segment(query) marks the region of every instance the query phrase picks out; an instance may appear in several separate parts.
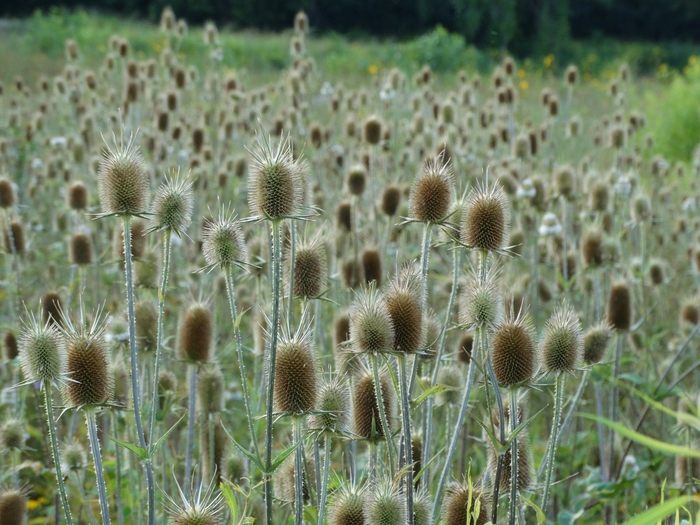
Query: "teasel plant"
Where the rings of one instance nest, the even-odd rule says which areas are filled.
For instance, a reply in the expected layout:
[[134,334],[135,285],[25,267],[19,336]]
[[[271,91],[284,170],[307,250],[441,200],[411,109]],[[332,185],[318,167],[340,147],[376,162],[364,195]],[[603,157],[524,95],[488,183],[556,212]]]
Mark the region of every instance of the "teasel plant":
[[269,325],[270,341],[268,361],[266,403],[266,430],[264,458],[267,480],[265,487],[266,525],[273,524],[272,510],[273,494],[271,477],[273,433],[273,414],[277,350],[282,289],[281,261],[282,255],[281,222],[287,218],[308,219],[299,215],[302,207],[304,190],[302,166],[292,157],[291,142],[290,136],[282,136],[276,146],[272,146],[270,137],[261,132],[258,135],[258,147],[249,151],[252,157],[249,169],[248,192],[248,201],[252,217],[248,220],[255,221],[265,220],[270,223],[272,242],[272,272],[271,276],[272,290],[271,321]]
[[4,246],[11,258],[6,275],[6,281],[11,281],[10,273],[14,273],[16,278],[15,285],[9,285],[11,313],[13,318],[17,315],[16,308],[16,304],[19,298],[19,267],[17,259],[18,255],[18,243],[19,239],[15,239],[16,233],[23,233],[17,226],[21,226],[21,224],[12,220],[11,215],[11,209],[15,206],[17,198],[15,188],[12,182],[7,178],[4,177],[0,179],[0,206],[3,210],[3,220],[5,228],[4,235]]
[[[150,191],[150,175],[136,140],[137,136],[134,132],[125,139],[123,128],[119,141],[113,134],[113,145],[105,148],[99,167],[98,180],[98,190],[102,213],[97,218],[118,217],[122,219],[125,266],[125,277],[133,406],[139,448],[148,451],[141,413],[141,391],[139,383],[138,360],[134,306],[135,302],[132,251],[132,217],[144,217],[148,210]],[[152,458],[148,455],[144,461],[146,476],[148,500],[148,525],[156,525],[155,498],[155,482],[153,472]]]
[[59,328],[47,322],[41,324],[32,312],[27,313],[28,318],[23,321],[23,328],[20,334],[18,344],[19,358],[25,381],[22,385],[27,385],[39,383],[44,395],[46,414],[51,451],[60,499],[67,525],[73,525],[73,520],[68,501],[63,473],[56,429],[56,421],[54,417],[53,388],[61,388],[68,381],[66,366],[66,341]]

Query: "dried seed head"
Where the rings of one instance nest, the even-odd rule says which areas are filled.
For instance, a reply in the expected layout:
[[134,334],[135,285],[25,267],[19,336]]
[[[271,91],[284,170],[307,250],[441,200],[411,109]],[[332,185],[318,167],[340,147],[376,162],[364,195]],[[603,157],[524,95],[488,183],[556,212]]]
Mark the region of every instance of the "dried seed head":
[[[413,470],[413,474],[414,480],[422,470],[423,462],[422,452],[423,450],[423,441],[421,435],[412,435],[412,450]],[[420,485],[421,480],[419,477],[415,482],[415,489]],[[427,499],[427,494],[425,494],[425,495]]]
[[469,327],[492,327],[500,323],[503,316],[503,299],[497,281],[497,274],[490,272],[482,283],[475,275],[470,278],[460,296],[460,304],[459,309],[460,323]]
[[115,144],[114,148],[106,148],[101,159],[98,177],[98,191],[103,212],[109,214],[137,214],[147,210],[149,197],[150,183],[148,170],[144,159],[136,142],[136,138],[133,134],[126,143]]
[[504,249],[509,238],[510,214],[507,196],[501,187],[496,184],[488,188],[482,187],[471,191],[467,198],[466,206],[462,217],[461,234],[461,242],[472,248],[497,252]]
[[649,197],[639,192],[632,200],[631,214],[634,221],[637,222],[644,222],[649,220],[651,216],[651,203]]
[[347,485],[343,485],[334,495],[330,503],[329,514],[329,525],[366,525],[364,513],[366,499],[363,490]]
[[373,115],[365,119],[363,130],[363,138],[366,143],[373,145],[377,145],[381,141],[383,133],[384,124],[380,117]]
[[411,217],[416,220],[424,222],[435,222],[444,219],[449,213],[454,198],[455,186],[454,173],[450,164],[444,160],[444,153],[434,158],[427,159],[418,173],[411,188],[409,199],[409,209]]
[[625,282],[620,282],[612,285],[608,301],[608,315],[607,313],[608,322],[615,330],[622,331],[630,330],[631,325],[632,309],[631,300],[632,302],[630,286]]
[[94,326],[90,329],[82,329],[78,332],[71,328],[66,341],[67,369],[66,374],[71,379],[63,384],[65,401],[69,406],[78,407],[85,405],[97,405],[107,402],[112,397],[113,389],[113,376],[110,372],[110,359],[108,347],[103,336],[103,328]]
[[346,184],[351,195],[359,196],[363,194],[365,190],[367,179],[367,172],[364,165],[359,164],[350,168],[347,175]]
[[14,489],[5,489],[0,492],[0,522],[4,525],[25,525],[27,518],[27,506],[28,502],[26,496],[22,491]]
[[160,370],[158,378],[158,387],[159,408],[162,409],[165,407],[168,398],[172,398],[177,390],[177,378],[173,372],[168,370]]
[[350,259],[342,263],[342,273],[343,283],[346,288],[354,289],[359,287],[364,283],[363,268],[360,262],[354,259]]
[[66,355],[65,340],[59,331],[54,325],[46,323],[39,325],[37,321],[33,319],[21,332],[19,340],[19,355],[21,367],[26,380],[33,382],[39,382],[56,383],[61,382],[64,378],[66,366]]
[[562,166],[557,167],[554,173],[555,186],[557,194],[567,199],[571,199],[575,190],[576,180],[576,174],[574,169],[571,165],[567,164]]
[[13,207],[16,201],[16,196],[13,184],[8,178],[2,177],[0,180],[0,208],[7,209]]
[[694,296],[684,301],[681,306],[680,317],[681,323],[686,323],[694,327],[700,320],[700,296]]
[[69,186],[67,194],[67,203],[71,210],[81,211],[86,209],[88,205],[88,190],[84,183],[76,181]]
[[583,359],[588,364],[595,364],[601,361],[607,349],[609,341],[612,335],[612,328],[605,322],[599,322],[586,330],[583,337]]
[[[274,489],[276,497],[282,501],[291,502],[295,500],[295,471],[293,458],[290,457],[286,459],[275,473]],[[313,456],[307,454],[304,469],[303,467],[302,488],[302,495],[304,503],[308,503],[310,496],[308,474],[314,472],[314,467]]]
[[382,281],[382,267],[380,250],[376,248],[367,248],[362,255],[362,261],[365,283],[368,284],[374,283],[375,286],[380,286]]
[[193,201],[192,186],[185,180],[173,179],[166,177],[165,181],[157,190],[152,203],[152,217],[151,219],[152,227],[158,230],[164,230],[168,229],[179,235],[183,234],[187,229],[191,222],[191,218],[193,210]]
[[586,266],[600,266],[603,262],[603,237],[601,232],[596,229],[590,229],[584,233],[582,241],[582,251],[583,261]]
[[610,198],[610,185],[603,181],[596,181],[593,185],[590,192],[590,203],[589,205],[592,211],[603,212],[607,210],[608,205]]
[[70,263],[74,265],[88,265],[92,263],[92,240],[90,234],[87,232],[77,232],[72,235],[70,243]]
[[4,341],[4,352],[6,360],[13,360],[18,357],[19,353],[18,344],[17,340],[13,332],[9,330],[5,332]]
[[564,77],[567,84],[572,85],[576,84],[578,80],[579,73],[578,69],[575,65],[571,64],[566,68]]
[[350,339],[355,352],[376,354],[390,350],[394,347],[394,328],[387,304],[374,288],[358,293],[350,313]]
[[423,328],[423,279],[418,270],[412,266],[399,273],[389,285],[384,295],[386,304],[394,331],[394,342],[393,349],[398,352],[409,353],[414,353],[422,349],[425,344],[425,332]]
[[213,339],[213,320],[211,312],[207,304],[201,303],[194,303],[185,311],[180,321],[179,334],[179,350],[181,358],[197,362],[208,362],[212,358],[211,354],[211,350]]
[[447,525],[485,525],[490,522],[490,506],[487,498],[485,494],[475,487],[470,488],[467,483],[462,482],[449,487],[447,495],[445,499],[442,511],[442,524]]
[[25,430],[26,424],[18,419],[7,419],[0,428],[0,449],[5,451],[14,449],[19,450],[24,447],[25,439]]
[[467,333],[460,340],[458,349],[457,353],[457,357],[460,362],[467,365],[471,362],[473,349],[474,337],[474,333]]
[[[381,422],[373,377],[371,373],[367,372],[355,380],[353,398],[353,432],[362,439],[371,440],[379,440],[384,438],[384,429]],[[380,375],[380,388],[388,425],[393,433],[395,415],[395,391],[387,374],[384,370]]]
[[346,432],[349,425],[349,411],[350,407],[349,398],[349,394],[347,384],[341,379],[337,377],[321,381],[317,398],[316,407],[317,414],[310,415],[308,425],[311,430],[321,430],[333,432]]
[[536,360],[536,349],[533,330],[529,322],[523,316],[514,317],[512,316],[497,327],[491,342],[491,353],[494,372],[497,380],[500,385],[507,388],[529,382],[535,372]]
[[649,279],[652,285],[657,286],[663,284],[665,277],[665,266],[664,262],[658,259],[653,259],[650,263],[648,273]]
[[282,137],[274,149],[269,142],[270,138],[262,138],[256,151],[251,151],[252,158],[249,167],[248,202],[252,213],[262,218],[268,218],[272,220],[278,220],[286,216],[292,216],[298,213],[303,203],[303,178],[302,165],[293,159],[290,138]]
[[113,377],[113,384],[114,386],[112,400],[115,404],[124,407],[128,406],[131,392],[130,373],[122,357],[119,357],[111,364],[110,371]]
[[[527,430],[523,430],[518,435],[518,456],[517,461],[518,465],[517,480],[518,491],[526,491],[530,489],[535,481],[534,462],[531,446],[527,434]],[[512,463],[510,446],[505,453],[503,458],[500,482],[500,490],[505,491],[509,490],[511,483],[511,467]],[[489,447],[488,467],[494,480],[498,462],[498,459],[493,447]]]
[[10,222],[9,233],[7,228],[5,228],[4,235],[4,245],[7,253],[20,255],[25,252],[26,244],[24,227],[22,223],[16,220]]
[[382,196],[381,209],[383,213],[389,217],[394,217],[398,210],[401,200],[401,191],[400,187],[394,184],[391,184],[384,189]]
[[76,472],[88,467],[88,460],[86,451],[82,444],[78,441],[69,441],[63,445],[61,454],[62,458],[62,466],[65,472],[71,471]]
[[546,324],[541,345],[541,358],[545,372],[572,372],[581,360],[583,351],[583,338],[580,320],[572,308],[565,306],[558,309],[551,315]]
[[462,371],[457,365],[448,365],[440,368],[437,383],[450,388],[440,393],[439,393],[436,400],[439,407],[445,404],[453,404],[458,403],[461,397],[461,393],[460,391],[464,383]]
[[[202,425],[200,429],[200,441],[202,449],[201,451],[203,459],[203,479],[213,480],[216,484],[220,483],[223,472],[223,463],[229,439],[222,425],[216,423],[211,426],[207,425]],[[211,470],[213,465],[214,471]]]
[[154,350],[157,343],[157,335],[158,325],[157,327],[158,313],[155,304],[149,300],[140,300],[135,303],[134,308],[136,327],[136,335],[139,346],[139,350],[144,351]]
[[367,493],[367,499],[365,509],[365,520],[368,525],[404,525],[406,522],[406,514],[405,497],[390,482],[384,481]]
[[[324,292],[327,285],[327,266],[326,249],[322,242],[321,237],[317,236],[310,241],[305,241],[298,244],[296,248],[293,285],[294,287],[294,296],[308,298],[318,297]],[[287,260],[285,286],[289,289],[291,265],[291,257],[287,256],[285,259]]]
[[244,235],[239,222],[222,209],[217,220],[206,220],[202,237],[202,249],[207,264],[211,267],[219,266],[226,268],[247,260],[247,248]]
[[198,370],[197,377],[197,394],[198,410],[201,415],[218,413],[222,411],[224,407],[224,399],[225,393],[224,378],[220,368],[216,365],[203,367]]
[[44,324],[47,324],[62,327],[64,323],[63,320],[63,314],[62,301],[58,292],[48,292],[43,297],[41,302],[42,304],[42,320]]
[[300,327],[294,335],[283,329],[278,345],[276,359],[276,373],[274,387],[274,399],[276,410],[283,413],[296,414],[308,413],[315,408],[318,388],[317,363],[311,330],[306,319],[302,319]]
[[344,313],[337,316],[334,323],[334,342],[337,349],[345,342],[350,340],[350,316]]
[[[131,241],[132,257],[137,259],[143,256],[146,248],[146,222],[139,219],[131,220]],[[124,260],[124,246],[123,225],[119,224],[114,230],[113,245],[113,254],[116,259]]]

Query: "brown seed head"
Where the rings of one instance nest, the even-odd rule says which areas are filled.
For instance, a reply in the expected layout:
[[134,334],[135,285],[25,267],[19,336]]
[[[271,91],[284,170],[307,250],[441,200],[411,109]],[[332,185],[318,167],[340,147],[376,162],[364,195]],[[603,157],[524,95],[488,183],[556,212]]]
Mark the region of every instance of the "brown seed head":
[[362,255],[362,261],[365,283],[368,284],[374,282],[377,287],[381,286],[382,278],[382,263],[380,250],[376,248],[366,248]]
[[5,332],[4,341],[4,352],[6,360],[13,360],[18,357],[18,343],[14,333],[9,330]]
[[224,400],[225,392],[224,377],[219,367],[216,364],[200,368],[197,374],[197,394],[198,410],[201,415],[213,414],[221,412],[224,408]]
[[42,320],[43,324],[56,325],[60,327],[63,327],[62,302],[59,292],[48,292],[42,299]]
[[[531,446],[527,434],[527,430],[523,430],[518,435],[518,462],[517,482],[518,490],[522,491],[526,491],[530,489],[535,481],[534,462]],[[505,491],[509,490],[511,483],[511,451],[509,446],[503,457],[502,468],[500,482],[500,490]],[[489,447],[488,460],[488,467],[491,473],[494,480],[498,462],[496,454],[493,447]]]
[[632,320],[631,290],[627,282],[620,282],[612,285],[608,300],[608,312],[607,316],[608,322],[613,328],[619,331],[625,331],[630,329]]
[[144,159],[136,142],[136,137],[132,135],[127,142],[105,149],[100,165],[98,180],[98,191],[103,212],[110,214],[135,214],[147,211],[150,186],[149,173]]
[[474,339],[474,333],[467,333],[460,340],[457,353],[457,357],[460,362],[467,365],[471,362]]
[[[327,280],[327,273],[326,250],[319,237],[315,237],[313,240],[300,243],[296,249],[293,287],[294,285],[294,296],[308,298],[316,297],[322,294],[326,288]],[[285,258],[288,262],[286,269],[286,275],[285,284],[288,290],[290,281],[291,261],[289,256]]]
[[485,525],[490,522],[490,506],[486,494],[482,492],[476,487],[472,487],[471,491],[465,482],[450,486],[442,509],[442,524],[447,525]]
[[384,125],[380,117],[373,115],[365,119],[363,130],[363,138],[366,143],[373,145],[377,145],[381,141]]
[[394,328],[391,315],[387,303],[373,287],[368,290],[364,290],[358,293],[350,313],[350,338],[353,348],[356,352],[377,354],[394,348]]
[[604,321],[591,326],[584,334],[583,339],[583,359],[588,364],[595,364],[601,361],[607,349],[609,341],[612,335],[612,328]]
[[208,362],[211,358],[211,349],[213,338],[213,319],[209,306],[203,303],[194,303],[187,308],[180,321],[179,334],[179,350],[181,358],[199,362]]
[[274,399],[276,411],[291,414],[301,414],[310,412],[315,408],[318,386],[317,367],[315,351],[312,341],[312,334],[308,327],[302,327],[306,321],[302,320],[302,326],[295,335],[283,332],[277,349],[276,362],[276,373],[274,387]]
[[5,228],[4,235],[4,242],[6,253],[21,255],[25,252],[26,244],[24,227],[22,223],[16,220],[12,220],[10,223],[10,228]]
[[551,315],[546,324],[540,350],[543,367],[546,372],[572,372],[581,360],[583,351],[583,338],[580,320],[571,307],[560,307]]
[[[355,380],[353,398],[353,425],[354,433],[362,439],[372,440],[374,430],[374,440],[384,439],[384,430],[381,422],[373,377],[371,373],[366,373]],[[380,384],[383,403],[389,427],[393,432],[395,416],[395,396],[394,389],[385,370],[380,376]]]
[[367,179],[367,172],[365,168],[362,164],[357,164],[348,171],[346,183],[347,183],[348,191],[353,195],[358,196],[363,194],[365,190]]
[[337,220],[336,221],[338,229],[349,232],[352,231],[352,206],[350,202],[342,202],[338,204],[336,216]]
[[110,372],[110,359],[108,347],[104,339],[102,329],[79,332],[71,331],[68,336],[66,348],[67,356],[67,376],[71,379],[63,385],[66,403],[70,406],[77,407],[85,405],[95,405],[105,403],[111,398],[114,385],[113,381],[114,377]]
[[507,196],[500,186],[495,185],[488,188],[482,187],[471,191],[468,197],[462,220],[461,231],[461,242],[472,248],[497,252],[504,249],[508,238],[510,219],[510,213]]
[[401,201],[401,189],[397,185],[391,184],[385,188],[382,196],[381,209],[384,214],[390,217],[394,217],[396,214]]
[[0,492],[0,522],[4,525],[25,525],[27,518],[27,499],[25,495],[22,491],[14,489],[6,489]]
[[88,204],[88,193],[86,185],[79,181],[75,181],[69,186],[67,194],[67,202],[70,209],[79,211],[87,209]]
[[92,263],[92,240],[90,234],[85,232],[77,232],[71,237],[70,246],[70,263],[74,265],[88,265]]
[[15,192],[13,185],[9,179],[3,176],[0,180],[0,208],[6,209],[10,208],[14,205],[16,201],[16,197]]
[[454,196],[455,186],[454,175],[451,165],[445,159],[444,152],[433,158],[427,159],[414,180],[409,197],[409,210],[412,218],[424,222],[435,222],[444,219],[449,213]]
[[389,285],[385,293],[385,300],[394,331],[394,342],[393,349],[398,352],[409,353],[414,353],[422,349],[425,344],[425,332],[423,328],[423,279],[417,269],[410,267],[399,273]]
[[491,342],[491,353],[494,372],[499,385],[507,388],[529,382],[535,372],[536,360],[536,349],[533,330],[530,324],[521,316],[516,317],[512,316],[501,323],[497,328]]
[[582,253],[584,265],[589,266],[600,266],[603,262],[603,237],[601,232],[596,229],[592,229],[584,233],[582,244]]

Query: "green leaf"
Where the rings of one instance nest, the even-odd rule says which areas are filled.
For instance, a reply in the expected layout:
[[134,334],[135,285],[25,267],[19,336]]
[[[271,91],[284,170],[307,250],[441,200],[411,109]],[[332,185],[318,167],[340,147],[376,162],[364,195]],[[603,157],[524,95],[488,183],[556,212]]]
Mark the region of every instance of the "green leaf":
[[153,456],[157,451],[162,444],[177,426],[182,422],[186,415],[183,415],[177,422],[173,424],[171,428],[161,436],[155,444],[151,448],[149,455],[149,457],[153,457]]
[[634,431],[622,425],[607,419],[590,414],[580,414],[584,417],[604,424],[622,436],[654,450],[673,455],[696,458],[700,458],[700,450],[696,450],[664,442],[650,437]]
[[303,440],[300,440],[299,442],[293,445],[284,451],[274,460],[269,472],[266,473],[270,475],[273,474],[290,454],[301,444]]
[[693,428],[700,430],[700,419],[688,413],[678,411],[677,412],[654,400],[643,393],[632,387],[628,387],[632,392],[652,406],[674,417],[679,419]]
[[482,422],[480,418],[477,418],[473,413],[466,412],[475,419],[478,424],[482,427],[487,434],[498,456],[499,455],[503,454],[510,448],[506,445],[501,445],[500,441],[488,427]]
[[148,460],[150,457],[148,451],[136,445],[119,440],[113,437],[108,435],[107,437],[112,441],[117,444],[131,451],[135,454],[142,460]]
[[265,473],[265,468],[261,460],[258,456],[253,454],[247,450],[236,441],[222,423],[222,427],[229,438],[236,448],[258,467],[261,472]]
[[534,502],[525,497],[521,497],[521,501],[534,510],[536,514],[537,524],[542,525],[546,523],[547,519],[545,514],[541,508]]
[[626,521],[624,525],[654,525],[660,520],[664,519],[673,513],[678,509],[694,499],[692,496],[682,496],[659,504],[638,515],[630,520]]
[[222,481],[220,484],[220,488],[231,513],[231,523],[235,525],[238,523],[239,509],[238,504],[236,500],[235,495],[231,487],[231,483],[228,481]]
[[456,388],[450,387],[445,385],[437,384],[426,390],[416,399],[411,403],[413,409],[417,408],[427,398],[448,390],[457,390]]
[[513,430],[507,438],[504,446],[509,447],[512,442],[526,426],[548,407],[546,406],[541,409],[535,414],[519,425]]

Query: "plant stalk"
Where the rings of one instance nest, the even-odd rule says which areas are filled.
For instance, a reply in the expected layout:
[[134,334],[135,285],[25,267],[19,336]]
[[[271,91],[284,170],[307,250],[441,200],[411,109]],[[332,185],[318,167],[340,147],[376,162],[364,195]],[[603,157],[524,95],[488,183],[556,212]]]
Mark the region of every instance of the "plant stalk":
[[54,417],[53,412],[53,404],[51,388],[52,384],[44,384],[44,391],[45,403],[49,428],[49,435],[51,443],[51,448],[61,503],[65,514],[67,525],[73,525],[73,522],[67,497],[64,479],[62,472],[61,462],[59,451]]
[[103,525],[110,525],[110,517],[106,491],[106,485],[105,481],[97,429],[95,414],[94,409],[90,408],[86,410],[86,416],[89,438],[93,457],[99,497],[100,507]]
[[398,357],[399,369],[402,410],[403,436],[404,450],[404,464],[406,468],[405,481],[405,488],[408,519],[408,525],[413,525],[414,521],[413,504],[414,491],[413,472],[412,443],[411,432],[410,409],[410,398],[409,386],[411,380],[407,377],[406,356],[404,355]]
[[550,442],[548,450],[548,456],[545,483],[541,508],[546,513],[549,500],[549,496],[552,480],[552,476],[554,469],[554,462],[559,435],[560,424],[564,393],[564,386],[565,382],[563,373],[558,373],[555,383],[555,405]]

